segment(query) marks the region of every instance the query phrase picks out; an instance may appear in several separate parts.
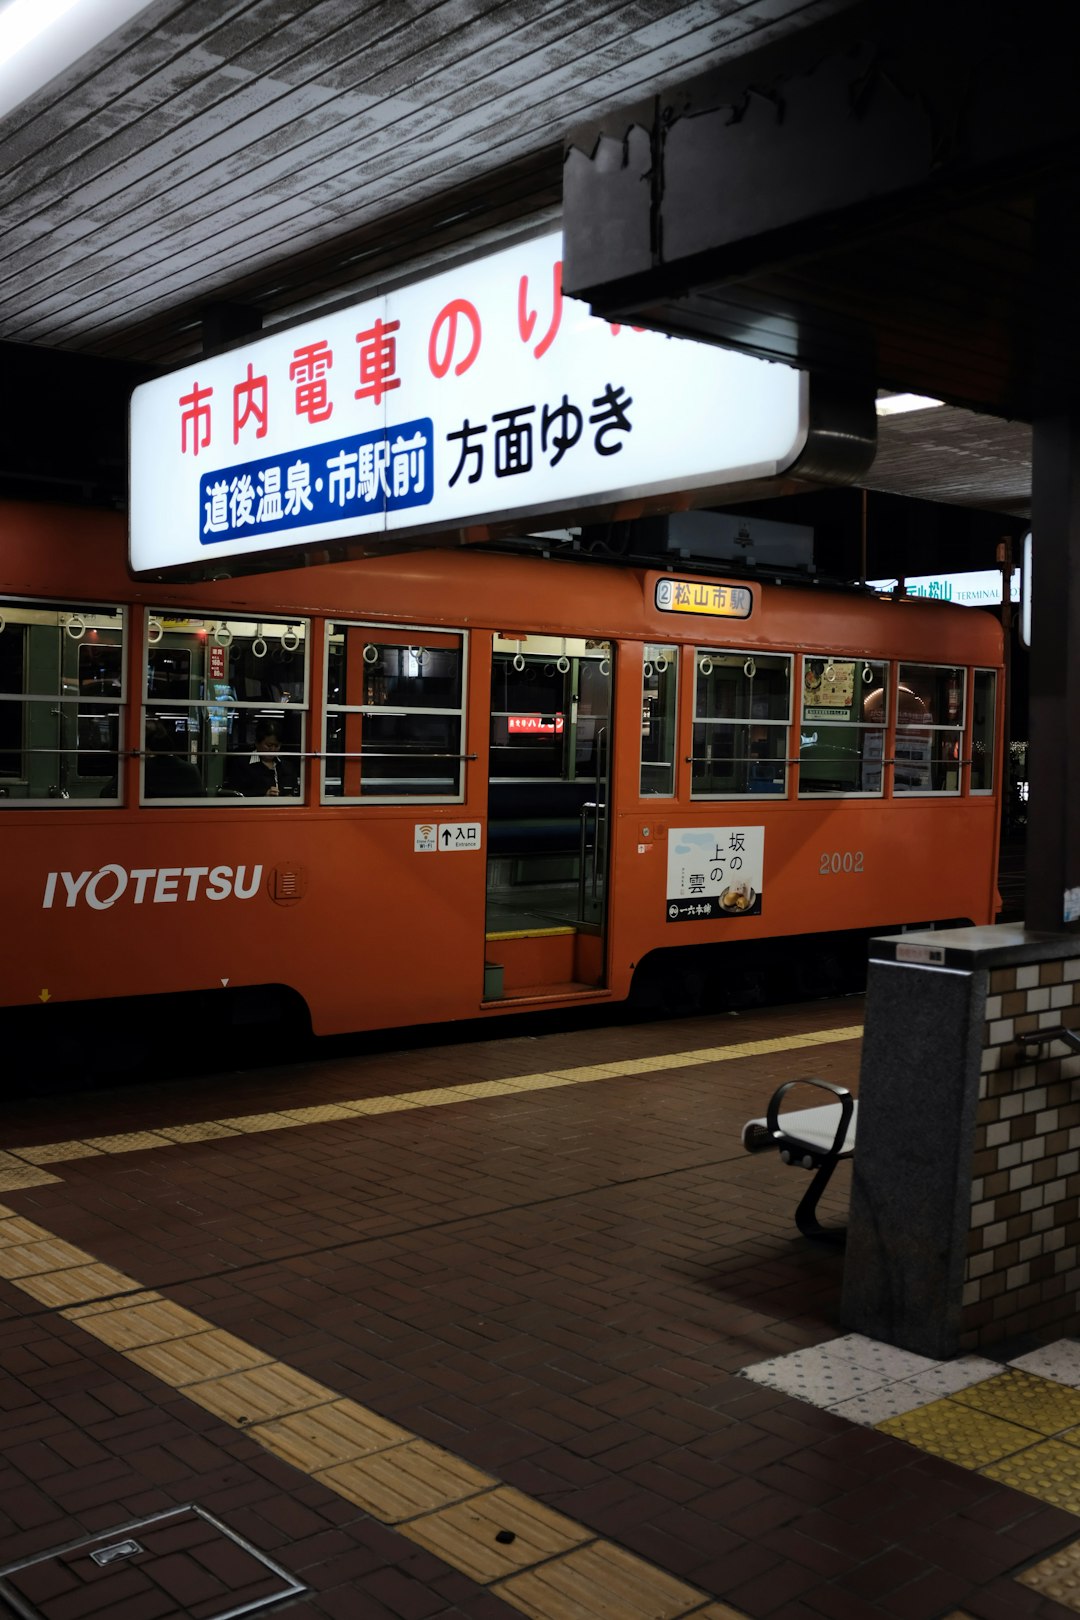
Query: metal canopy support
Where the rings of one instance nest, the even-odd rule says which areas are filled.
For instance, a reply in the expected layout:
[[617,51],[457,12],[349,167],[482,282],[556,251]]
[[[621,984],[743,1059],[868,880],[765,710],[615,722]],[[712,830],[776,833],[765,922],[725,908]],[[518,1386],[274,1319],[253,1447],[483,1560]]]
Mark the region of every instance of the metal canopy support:
[[1034,429],[1033,488],[1032,642],[1030,666],[1029,792],[1025,926],[1033,930],[1061,931],[1064,925],[1080,928],[1067,897],[1069,889],[1080,890],[1080,414],[1038,419]]

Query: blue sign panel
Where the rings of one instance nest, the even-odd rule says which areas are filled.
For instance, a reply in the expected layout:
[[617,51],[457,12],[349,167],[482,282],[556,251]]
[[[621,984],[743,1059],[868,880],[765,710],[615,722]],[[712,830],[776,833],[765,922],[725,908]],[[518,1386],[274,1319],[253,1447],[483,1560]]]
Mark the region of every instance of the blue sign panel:
[[199,481],[199,538],[206,545],[349,518],[368,518],[401,509],[431,504],[434,486],[434,431],[431,419],[427,417],[206,473]]

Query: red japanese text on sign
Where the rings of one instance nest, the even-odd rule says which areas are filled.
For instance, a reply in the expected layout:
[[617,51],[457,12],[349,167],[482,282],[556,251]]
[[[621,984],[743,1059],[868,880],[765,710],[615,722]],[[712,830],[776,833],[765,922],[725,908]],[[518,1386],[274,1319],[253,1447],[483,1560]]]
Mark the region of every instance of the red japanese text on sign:
[[191,428],[191,452],[197,456],[201,448],[207,448],[211,441],[211,411],[208,403],[213,393],[213,387],[200,389],[197,382],[193,382],[191,393],[180,397],[179,402],[181,409],[181,453],[186,454],[189,447],[187,429]]
[[371,398],[377,406],[385,393],[400,386],[401,380],[396,374],[396,338],[392,335],[398,331],[401,322],[396,321],[384,322],[377,317],[372,327],[356,334],[356,341],[360,346],[360,387],[355,392],[356,399]]
[[[482,328],[480,316],[475,306],[467,300],[458,298],[446,304],[436,317],[429,338],[428,353],[429,367],[433,376],[440,379],[448,373],[457,351],[459,322],[468,322],[471,329],[470,345],[463,359],[454,365],[454,374],[460,376],[474,363],[480,351]],[[440,340],[444,344],[440,354]]]
[[289,371],[290,380],[295,384],[295,414],[306,416],[311,424],[326,421],[332,413],[334,407],[328,398],[327,373],[333,365],[333,355],[327,342],[320,340],[295,350]]

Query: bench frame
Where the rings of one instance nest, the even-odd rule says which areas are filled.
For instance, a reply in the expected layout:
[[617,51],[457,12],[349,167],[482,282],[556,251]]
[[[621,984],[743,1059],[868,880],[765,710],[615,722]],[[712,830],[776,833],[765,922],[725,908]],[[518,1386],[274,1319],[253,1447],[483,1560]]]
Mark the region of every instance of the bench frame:
[[[817,1205],[838,1163],[854,1154],[856,1130],[856,1100],[848,1089],[815,1077],[805,1077],[781,1083],[770,1098],[765,1118],[748,1122],[743,1131],[743,1144],[750,1152],[759,1152],[775,1145],[784,1163],[814,1171],[814,1176],[795,1212],[796,1225],[804,1236],[829,1243],[844,1244],[846,1236],[844,1229],[823,1229],[817,1218]],[[780,1105],[787,1093],[796,1086],[811,1086],[830,1093],[839,1102],[839,1113],[835,1102],[781,1116]],[[797,1133],[815,1127],[828,1127],[817,1130],[814,1140]],[[834,1116],[837,1120],[834,1130],[830,1124]]]

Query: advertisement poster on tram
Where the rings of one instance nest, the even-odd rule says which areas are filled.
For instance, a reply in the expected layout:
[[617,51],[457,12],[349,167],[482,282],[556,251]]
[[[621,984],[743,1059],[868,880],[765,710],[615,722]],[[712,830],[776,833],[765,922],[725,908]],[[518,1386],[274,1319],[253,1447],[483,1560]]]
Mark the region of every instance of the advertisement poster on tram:
[[707,490],[783,472],[801,453],[808,432],[807,378],[785,366],[595,318],[585,304],[561,295],[561,235],[551,233],[251,340],[139,386],[131,400],[130,558],[136,572],[374,536],[380,538],[544,514],[564,514],[677,490]]
[[669,833],[666,914],[668,922],[700,921],[761,914],[762,905],[764,827],[672,828]]

